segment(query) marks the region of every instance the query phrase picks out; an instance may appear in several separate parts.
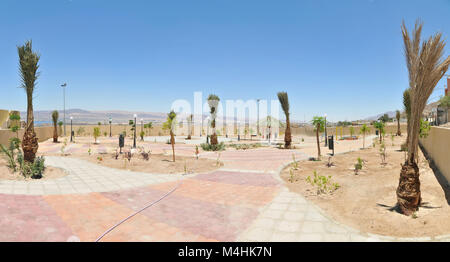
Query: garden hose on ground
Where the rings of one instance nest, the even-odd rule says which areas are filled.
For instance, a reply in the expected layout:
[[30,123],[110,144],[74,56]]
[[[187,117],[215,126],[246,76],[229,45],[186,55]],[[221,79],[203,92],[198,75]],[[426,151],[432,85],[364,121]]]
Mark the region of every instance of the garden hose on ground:
[[[107,230],[99,237],[97,238],[95,242],[99,242],[102,238],[113,230],[120,225],[133,217],[144,210],[150,207],[164,199],[164,198],[168,196],[176,190],[181,186],[183,182],[183,177],[178,184],[171,190],[158,199],[149,203],[148,203],[142,208],[125,218]],[[185,175],[184,173],[183,176]]]

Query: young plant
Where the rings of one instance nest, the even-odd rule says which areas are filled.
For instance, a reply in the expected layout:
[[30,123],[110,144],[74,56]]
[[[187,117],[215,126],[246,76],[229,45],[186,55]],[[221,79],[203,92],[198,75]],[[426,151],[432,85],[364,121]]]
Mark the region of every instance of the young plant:
[[362,170],[363,166],[363,160],[359,157],[358,156],[357,163],[353,166],[355,167],[354,172],[355,170],[355,175],[358,175],[360,170]]
[[221,163],[220,161],[220,157],[221,155],[222,154],[218,153],[216,161],[216,166],[219,167]]
[[199,155],[199,149],[197,145],[196,144],[195,153],[196,158],[198,161]]
[[331,176],[326,176],[318,175],[316,171],[314,171],[314,176],[312,179],[309,175],[306,179],[307,182],[317,189],[317,195],[324,194],[330,194],[339,188],[341,186],[337,183],[332,183],[331,180]]
[[289,172],[290,176],[288,180],[289,180],[289,182],[293,183],[294,181],[294,173],[293,169],[290,169]]
[[295,154],[293,152],[292,156],[293,160],[293,168],[294,170],[298,170],[299,168],[298,167],[298,163],[295,158]]
[[100,129],[99,127],[95,127],[94,130],[93,134],[95,141],[94,143],[97,144],[98,142],[98,137],[100,137]]
[[383,165],[383,166],[387,164],[386,161],[387,154],[386,151],[386,147],[383,141],[380,145],[379,152],[381,159],[382,163],[380,164]]
[[60,152],[61,150],[61,155],[65,156],[63,155],[65,155],[65,150],[67,146],[67,138],[65,138],[61,147]]

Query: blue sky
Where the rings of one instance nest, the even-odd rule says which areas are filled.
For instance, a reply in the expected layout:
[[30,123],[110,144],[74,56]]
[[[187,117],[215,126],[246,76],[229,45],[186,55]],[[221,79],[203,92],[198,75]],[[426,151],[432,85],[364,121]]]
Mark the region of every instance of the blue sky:
[[[65,0],[41,1],[1,0],[0,5],[0,108],[25,110],[26,106],[25,92],[19,88],[18,62],[16,46],[32,38],[34,48],[41,53],[41,74],[35,96],[35,110],[62,109],[62,92],[59,84],[68,82],[66,108],[80,108],[90,110],[118,110],[167,112],[175,99],[193,100],[193,92],[215,93],[223,99],[276,99],[277,91],[288,91],[292,118],[299,120],[326,113],[331,121],[358,119],[388,111],[402,108],[402,92],[408,85],[400,27],[403,18],[410,29],[419,16],[424,22],[424,37],[441,30],[448,42],[450,34],[450,0],[421,1],[417,0],[340,0],[316,1],[214,0],[115,1]],[[444,81],[440,81],[432,98],[436,100],[443,91]],[[450,55],[450,42],[446,49],[446,55]]]

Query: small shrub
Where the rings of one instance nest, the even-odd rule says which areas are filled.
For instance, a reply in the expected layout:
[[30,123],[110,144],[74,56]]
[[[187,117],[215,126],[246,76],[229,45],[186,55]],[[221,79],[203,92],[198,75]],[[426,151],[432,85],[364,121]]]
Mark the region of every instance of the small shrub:
[[198,161],[199,155],[199,149],[197,145],[196,144],[195,153],[196,158]]
[[293,168],[294,170],[298,170],[299,169],[298,166],[298,161],[296,161],[294,152],[292,155],[293,161]]
[[216,145],[206,143],[202,143],[201,146],[204,151],[221,151],[225,150],[225,146],[224,142],[222,142]]
[[289,180],[289,182],[293,183],[294,181],[294,171],[295,170],[291,169],[289,171],[289,176],[290,176],[288,180]]
[[317,188],[317,193],[318,195],[323,194],[330,194],[339,188],[340,186],[339,184],[331,182],[331,176],[325,177],[327,176],[318,175],[316,171],[314,171],[314,176],[312,179],[309,175],[305,180],[313,186]]
[[362,170],[363,166],[363,160],[359,157],[358,156],[357,163],[354,165],[355,169],[355,175],[358,175],[359,171]]
[[384,165],[388,164],[386,162],[387,153],[386,152],[386,147],[383,141],[380,145],[379,152],[381,159],[382,163],[380,164]]

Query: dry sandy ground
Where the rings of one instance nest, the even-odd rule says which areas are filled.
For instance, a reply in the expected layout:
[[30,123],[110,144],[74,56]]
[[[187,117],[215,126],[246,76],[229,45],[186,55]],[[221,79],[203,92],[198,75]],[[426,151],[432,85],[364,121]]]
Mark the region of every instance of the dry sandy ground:
[[[190,157],[176,156],[176,161],[172,162],[172,155],[155,154],[151,154],[148,161],[144,160],[140,155],[133,156],[130,162],[124,158],[124,154],[119,156],[119,157],[116,161],[112,154],[94,154],[90,156],[86,155],[74,155],[69,157],[72,157],[87,160],[93,163],[113,168],[140,172],[160,174],[178,174],[185,173],[185,166],[188,173],[200,173],[212,171],[224,165],[220,161],[218,165],[216,160],[204,159],[200,158],[198,159]],[[101,157],[101,162],[97,157]]]
[[[387,151],[387,165],[382,167],[378,144],[374,150],[370,141],[371,148],[337,155],[332,160],[335,166],[327,168],[328,157],[323,157],[321,162],[305,161],[299,162],[299,169],[294,172],[294,182],[290,182],[289,167],[283,170],[281,175],[290,190],[299,193],[322,208],[327,214],[337,221],[363,231],[383,235],[402,237],[436,236],[450,233],[450,209],[443,190],[428,163],[421,152],[419,163],[423,205],[416,214],[417,218],[404,216],[392,210],[396,203],[396,189],[398,185],[401,166],[399,165],[405,160],[404,152],[399,152],[400,145],[406,137],[394,139],[395,146],[392,146],[391,138],[386,139]],[[319,175],[332,176],[332,182],[337,182],[341,187],[330,195],[317,195],[317,190],[304,180],[309,176],[313,177],[314,169]],[[363,169],[357,176],[353,170],[359,156],[365,161]]]
[[[31,178],[26,178],[19,173],[20,172],[13,173],[8,169],[6,160],[4,158],[3,160],[4,155],[0,155],[0,180],[11,180],[24,181],[35,180]],[[44,172],[43,178],[39,179],[40,180],[49,180],[58,178],[66,176],[67,174],[64,170],[57,168],[47,166]]]

